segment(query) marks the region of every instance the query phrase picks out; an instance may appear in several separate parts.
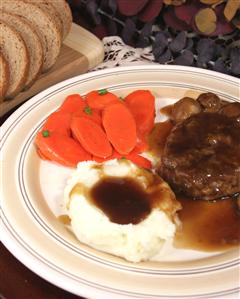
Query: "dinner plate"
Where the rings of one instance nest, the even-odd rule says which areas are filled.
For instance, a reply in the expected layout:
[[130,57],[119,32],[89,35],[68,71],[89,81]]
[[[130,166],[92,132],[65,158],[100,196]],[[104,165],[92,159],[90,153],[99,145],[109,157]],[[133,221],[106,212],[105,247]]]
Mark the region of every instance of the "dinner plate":
[[237,248],[222,252],[207,252],[169,248],[158,263],[152,261],[137,263],[131,263],[117,257],[98,251],[80,243],[64,225],[58,219],[59,215],[64,214],[63,197],[63,191],[67,179],[73,170],[69,168],[40,160],[35,150],[34,143],[34,137],[49,114],[58,108],[66,96],[73,93],[85,94],[89,91],[106,88],[122,97],[135,89],[150,89],[156,97],[157,122],[164,119],[159,111],[160,107],[170,104],[184,96],[191,96],[195,98],[201,93],[207,91],[217,93],[220,97],[229,101],[239,101],[239,79],[206,70],[185,67],[148,65],[144,66],[124,67],[98,71],[78,76],[53,86],[37,95],[20,107],[2,126],[1,141],[1,184],[0,188],[1,196],[1,240],[8,249],[25,265],[40,276],[54,284],[75,294],[91,298],[213,298],[219,297],[230,298],[237,298],[239,278],[239,249]]

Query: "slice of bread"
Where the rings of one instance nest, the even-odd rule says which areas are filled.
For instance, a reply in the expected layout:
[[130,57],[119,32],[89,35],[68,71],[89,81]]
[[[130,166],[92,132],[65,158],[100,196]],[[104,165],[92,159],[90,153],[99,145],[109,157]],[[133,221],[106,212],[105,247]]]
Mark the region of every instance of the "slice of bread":
[[29,69],[29,58],[27,49],[24,41],[20,35],[16,30],[0,20],[0,49],[6,60],[8,62],[10,75],[9,80],[9,86],[5,95],[5,99],[10,99],[16,95],[22,90],[25,85]]
[[55,8],[52,4],[52,3],[57,0],[46,1],[48,0],[24,0],[25,2],[29,2],[34,4],[38,6],[40,8],[46,13],[49,14],[49,15],[55,23],[59,32],[61,33],[61,40],[63,37],[63,25],[59,15]]
[[49,14],[48,14],[42,9],[37,5],[32,3],[26,2],[22,0],[0,0],[0,6],[4,11],[25,17],[34,27],[38,34],[41,40],[43,47],[44,54],[43,71],[46,71],[52,67],[56,61],[58,56],[60,52],[61,44],[61,33],[58,29],[55,22]]
[[64,0],[53,0],[55,1],[49,0],[44,0],[52,4],[58,13],[62,21],[63,27],[63,39],[65,39],[71,28],[72,20],[72,13],[70,7],[66,1]]
[[25,85],[25,89],[26,88],[30,87],[37,77],[41,72],[43,63],[43,51],[42,47],[41,42],[36,32],[29,22],[25,18],[12,14],[0,10],[0,20],[13,27],[20,34],[24,41],[26,45],[29,55],[30,62],[29,67],[29,71]]
[[0,86],[0,102],[2,102],[4,100],[5,96],[6,93],[9,85],[9,67],[7,62],[2,53],[0,52]]

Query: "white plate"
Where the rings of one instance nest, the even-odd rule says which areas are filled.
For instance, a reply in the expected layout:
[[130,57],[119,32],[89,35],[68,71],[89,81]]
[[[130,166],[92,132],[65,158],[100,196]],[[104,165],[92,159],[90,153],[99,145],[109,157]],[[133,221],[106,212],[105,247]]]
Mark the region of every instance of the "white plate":
[[60,83],[48,89],[31,99],[17,110],[4,124],[2,128],[1,149],[1,159],[2,175],[0,188],[1,192],[1,240],[10,251],[22,262],[33,271],[50,282],[73,293],[91,298],[133,297],[138,298],[212,298],[221,297],[228,298],[237,296],[239,273],[239,253],[238,249],[217,253],[206,253],[189,250],[172,250],[159,262],[148,262],[132,264],[113,256],[99,252],[78,242],[72,234],[57,220],[56,216],[64,212],[62,205],[62,194],[67,178],[72,170],[39,159],[35,151],[33,143],[35,135],[48,115],[60,105],[66,96],[72,93],[86,94],[89,90],[106,88],[120,95],[124,95],[133,90],[143,88],[152,90],[157,98],[157,108],[170,103],[186,95],[194,96],[207,91],[215,92],[223,98],[232,101],[239,101],[239,79],[217,73],[193,68],[172,66],[141,66],[112,69],[85,74]]

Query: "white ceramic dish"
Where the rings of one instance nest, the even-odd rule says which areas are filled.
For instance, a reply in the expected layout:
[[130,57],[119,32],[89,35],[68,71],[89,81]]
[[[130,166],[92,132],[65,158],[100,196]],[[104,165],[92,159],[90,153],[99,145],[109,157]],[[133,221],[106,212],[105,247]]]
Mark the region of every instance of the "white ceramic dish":
[[[157,96],[157,112],[161,106],[169,104],[186,95],[195,97],[202,92],[211,91],[230,101],[239,101],[239,79],[217,73],[193,68],[172,66],[141,66],[112,69],[94,72],[76,77],[58,84],[42,92],[20,107],[2,126],[1,143],[1,161],[2,173],[0,190],[1,194],[1,240],[10,251],[31,270],[52,283],[75,294],[91,298],[208,298],[222,297],[227,298],[237,298],[239,278],[239,249],[234,249],[226,252],[214,253],[205,253],[196,251],[173,249],[159,262],[147,262],[136,264],[129,263],[121,259],[95,250],[78,242],[72,234],[57,220],[57,216],[64,212],[62,194],[67,178],[72,170],[39,159],[35,151],[33,143],[35,135],[48,115],[60,105],[66,96],[72,93],[79,93],[83,95],[91,90],[105,88],[122,96],[133,90],[143,88],[151,90]],[[162,118],[158,114],[157,121]]]

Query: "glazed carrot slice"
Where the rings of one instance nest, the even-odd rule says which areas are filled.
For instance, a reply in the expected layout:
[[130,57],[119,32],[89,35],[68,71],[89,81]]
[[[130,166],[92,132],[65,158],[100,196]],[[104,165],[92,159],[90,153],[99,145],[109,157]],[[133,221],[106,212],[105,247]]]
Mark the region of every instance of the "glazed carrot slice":
[[84,117],[89,119],[93,121],[99,125],[101,126],[102,122],[101,114],[99,110],[93,109],[86,105],[85,106],[83,109],[79,110],[78,110],[72,114],[73,116],[80,117]]
[[93,160],[99,163],[105,162],[112,159],[124,159],[122,158],[129,160],[138,166],[144,168],[149,169],[153,168],[152,167],[151,161],[141,156],[134,152],[134,150],[129,154],[124,156],[120,154],[116,151],[114,150],[112,155],[110,157],[106,158],[105,159],[93,156]]
[[155,99],[151,92],[147,90],[136,90],[128,95],[125,99],[125,103],[132,113],[136,122],[137,127],[138,131],[141,135],[145,135],[149,133],[150,133],[154,126],[155,110]]
[[37,153],[42,160],[51,160],[43,154],[39,148],[36,149]]
[[56,162],[62,165],[70,167],[76,167],[77,163],[81,161],[91,160],[91,155],[83,149],[81,145],[76,141],[72,137],[64,136],[55,132],[51,133],[48,137],[44,137],[43,131],[39,131],[37,135],[35,141],[37,147],[40,152],[44,157],[48,159]]
[[128,154],[130,155],[126,155],[125,158],[131,161],[138,166],[143,168],[150,169],[151,169],[152,166],[151,161],[150,161],[147,159],[139,155],[135,154]]
[[102,90],[96,91],[96,90],[88,93],[85,98],[87,103],[92,109],[96,109],[101,110],[111,104],[117,103],[120,101],[118,97],[114,94],[106,90]]
[[136,145],[134,149],[136,152],[141,153],[145,151],[147,151],[149,146],[145,136],[142,136],[137,130],[137,140]]
[[47,131],[50,133],[54,132],[58,132],[60,134],[66,135],[70,136],[71,130],[70,131],[71,114],[60,111],[56,111],[51,114],[50,115],[47,119],[43,127],[43,130]]
[[85,149],[87,151],[93,155],[101,158],[105,158],[111,155],[112,153],[112,147],[108,139],[106,134],[100,126],[91,120],[84,117],[73,117],[71,123],[71,129],[74,136],[80,143]]
[[93,160],[99,163],[105,162],[106,161],[114,159],[121,159],[122,157],[122,155],[115,150],[113,149],[112,153],[109,157],[105,158],[101,158],[99,157],[93,156]]
[[118,153],[125,155],[129,153],[135,147],[137,138],[136,131],[136,124],[132,114],[126,106],[121,103],[116,103],[118,104],[113,104],[106,107],[103,111],[102,120],[103,126],[106,132],[108,138],[111,143]]
[[85,106],[86,105],[84,99],[78,94],[73,94],[66,97],[66,98],[60,107],[59,110],[63,112],[69,113],[73,113],[77,111],[78,110],[82,110]]

